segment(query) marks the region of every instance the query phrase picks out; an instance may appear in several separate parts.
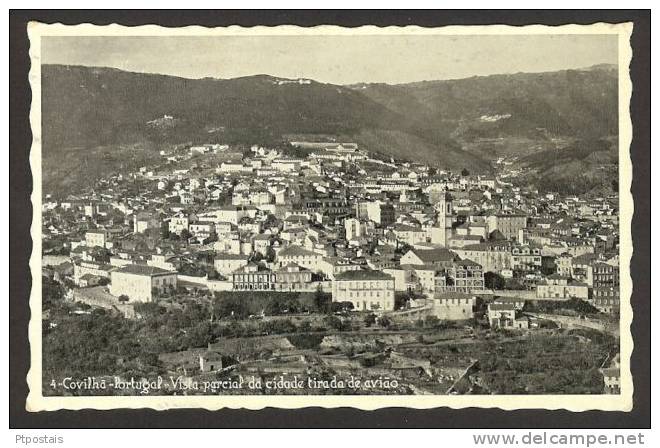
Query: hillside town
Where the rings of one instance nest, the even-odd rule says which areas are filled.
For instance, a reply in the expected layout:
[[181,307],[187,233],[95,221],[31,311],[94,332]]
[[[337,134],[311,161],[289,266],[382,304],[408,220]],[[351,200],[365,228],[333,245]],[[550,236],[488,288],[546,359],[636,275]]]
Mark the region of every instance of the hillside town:
[[[291,141],[286,148],[236,147],[226,144],[188,144],[161,150],[152,164],[99,178],[91,188],[60,196],[47,191],[42,204],[42,267],[45,284],[58,283],[67,302],[78,305],[73,313],[84,314],[99,309],[127,320],[142,320],[150,303],[168,310],[218,301],[232,304],[209,318],[211,322],[307,321],[308,331],[297,330],[312,339],[322,333],[321,349],[339,348],[332,353],[271,339],[268,357],[231,346],[232,338],[211,336],[199,346],[157,354],[163,370],[183,372],[188,376],[239,372],[304,372],[322,367],[338,370],[374,366],[402,380],[410,368],[427,372],[411,381],[406,393],[476,393],[495,390],[477,373],[476,356],[460,352],[461,343],[468,347],[482,332],[534,348],[535,338],[550,332],[579,330],[598,331],[618,338],[619,288],[619,244],[618,195],[577,197],[516,184],[516,168],[502,159],[494,160],[491,174],[450,171],[410,161],[389,160],[349,142]],[[601,374],[596,393],[618,393],[617,353],[601,353],[593,358]],[[346,341],[338,342],[343,322],[353,322],[354,338],[371,331],[370,341],[361,340],[359,352],[346,354]],[[429,322],[444,326],[450,334],[443,339],[425,330]],[[62,324],[53,315],[44,317],[46,332]],[[259,300],[259,305],[245,310],[232,297],[242,301]],[[259,328],[261,341],[278,332]],[[294,300],[290,297],[309,297],[315,306]],[[437,345],[441,360],[427,353]]]

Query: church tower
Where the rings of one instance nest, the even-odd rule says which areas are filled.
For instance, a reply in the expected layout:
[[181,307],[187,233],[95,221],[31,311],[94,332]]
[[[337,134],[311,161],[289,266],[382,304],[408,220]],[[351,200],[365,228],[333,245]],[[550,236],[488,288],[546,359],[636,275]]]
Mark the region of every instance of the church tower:
[[438,244],[444,247],[448,246],[449,241],[452,237],[453,213],[453,199],[449,193],[443,192],[440,196],[439,200],[435,205],[437,215],[436,219],[436,223],[431,232],[431,242],[434,244]]

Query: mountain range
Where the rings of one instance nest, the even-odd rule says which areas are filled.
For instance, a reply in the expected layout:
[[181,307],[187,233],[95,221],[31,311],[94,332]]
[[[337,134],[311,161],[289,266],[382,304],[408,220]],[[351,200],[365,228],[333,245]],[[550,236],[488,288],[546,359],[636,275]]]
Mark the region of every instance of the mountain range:
[[[294,80],[262,75],[230,79],[189,79],[164,75],[128,72],[112,68],[56,65],[42,65],[42,118],[44,181],[45,185],[73,184],[82,173],[89,177],[89,167],[104,163],[94,158],[100,147],[111,161],[113,148],[157,148],[186,142],[203,143],[263,144],[284,147],[291,136],[312,140],[330,137],[357,142],[363,148],[387,158],[425,162],[439,167],[484,172],[490,170],[493,159],[502,156],[523,158],[545,151],[561,151],[578,141],[582,148],[617,136],[617,72],[615,66],[601,65],[581,70],[484,76],[457,80],[429,81],[395,85],[379,84],[333,85],[304,79]],[[86,169],[76,169],[75,164],[84,159]],[[542,177],[545,167],[538,165],[535,172]],[[57,166],[66,158],[67,166]]]

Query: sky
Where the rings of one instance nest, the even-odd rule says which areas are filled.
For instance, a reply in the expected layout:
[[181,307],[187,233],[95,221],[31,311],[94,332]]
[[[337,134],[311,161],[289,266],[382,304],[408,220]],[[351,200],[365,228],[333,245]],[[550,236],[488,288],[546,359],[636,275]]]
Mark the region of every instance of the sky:
[[364,82],[403,83],[427,80],[455,79],[481,75],[551,71],[580,68],[603,63],[617,64],[617,35],[552,35],[508,36],[496,35],[462,36],[434,35],[372,36],[305,36],[123,37],[88,36],[84,37],[42,37],[42,63],[112,67],[129,71],[165,74],[191,78],[231,78],[261,74],[287,78],[309,78],[321,82],[340,84]]

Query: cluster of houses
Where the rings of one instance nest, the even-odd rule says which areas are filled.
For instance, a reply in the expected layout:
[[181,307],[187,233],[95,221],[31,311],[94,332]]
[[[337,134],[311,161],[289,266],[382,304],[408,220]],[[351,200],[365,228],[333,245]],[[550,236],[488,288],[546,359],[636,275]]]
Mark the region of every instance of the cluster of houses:
[[[354,143],[291,142],[298,152],[306,150],[306,157],[285,155],[282,151],[254,146],[244,153],[224,145],[199,145],[163,153],[160,165],[99,179],[92,189],[57,200],[47,195],[43,203],[44,256],[58,257],[61,262],[48,264],[47,269],[70,278],[78,288],[107,284],[109,294],[136,302],[153,301],[182,285],[192,284],[214,291],[329,292],[336,302],[350,302],[354,310],[395,311],[397,295],[409,294],[418,298],[412,304],[433,309],[438,316],[448,319],[470,318],[476,296],[499,289],[515,292],[506,300],[494,300],[488,307],[488,320],[494,326],[521,328],[530,323],[519,315],[525,300],[587,300],[606,314],[619,312],[618,226],[616,197],[581,199],[537,192],[491,176],[456,174],[417,163],[376,160]],[[219,163],[206,162],[211,156],[224,158]]]

